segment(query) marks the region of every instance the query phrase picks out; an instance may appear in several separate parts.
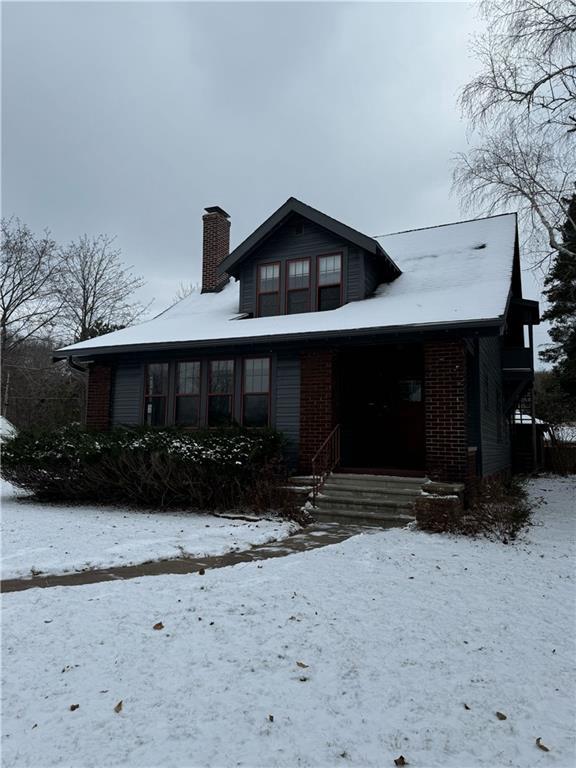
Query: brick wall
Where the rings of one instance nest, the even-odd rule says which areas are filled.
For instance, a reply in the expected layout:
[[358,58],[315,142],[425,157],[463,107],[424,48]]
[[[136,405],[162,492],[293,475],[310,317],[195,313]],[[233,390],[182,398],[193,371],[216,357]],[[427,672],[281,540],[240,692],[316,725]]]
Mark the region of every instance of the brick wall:
[[311,460],[336,424],[336,418],[337,378],[335,369],[336,365],[336,353],[333,349],[301,352],[300,455],[300,471],[308,474],[311,470]]
[[218,207],[206,208],[206,212],[203,216],[203,257],[202,280],[202,293],[220,291],[230,278],[226,273],[219,275],[219,264],[229,255],[230,221],[227,213]]
[[431,479],[445,481],[466,481],[468,460],[466,405],[466,353],[463,341],[427,342],[424,346],[425,372],[425,414],[426,472]]
[[111,367],[107,365],[100,365],[96,364],[89,367],[88,377],[86,411],[85,421],[88,428],[99,430],[107,430],[110,426],[110,417],[112,374]]

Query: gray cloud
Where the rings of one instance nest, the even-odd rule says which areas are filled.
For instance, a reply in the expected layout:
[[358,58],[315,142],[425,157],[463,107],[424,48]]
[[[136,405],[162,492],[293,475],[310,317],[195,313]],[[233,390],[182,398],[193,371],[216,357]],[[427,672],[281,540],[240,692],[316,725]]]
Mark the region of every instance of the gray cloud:
[[[125,257],[148,281],[143,297],[154,297],[157,311],[170,301],[180,281],[197,280],[200,273],[201,212],[205,205],[219,204],[232,214],[232,243],[240,241],[291,194],[371,235],[460,219],[458,200],[449,197],[452,154],[466,146],[466,132],[455,105],[458,89],[471,77],[475,64],[469,55],[469,37],[476,24],[475,9],[467,4],[139,3],[5,3],[3,7],[3,153],[2,190],[4,214],[16,214],[36,229],[47,227],[63,242],[84,232],[116,234]],[[527,292],[534,295],[536,286],[529,277]]]

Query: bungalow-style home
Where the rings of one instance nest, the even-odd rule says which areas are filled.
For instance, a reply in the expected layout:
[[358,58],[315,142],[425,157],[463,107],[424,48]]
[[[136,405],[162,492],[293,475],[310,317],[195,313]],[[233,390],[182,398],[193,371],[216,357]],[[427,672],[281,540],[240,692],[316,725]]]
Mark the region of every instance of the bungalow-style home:
[[510,425],[519,400],[533,384],[532,325],[539,323],[538,302],[523,299],[516,214],[507,214],[379,236],[364,234],[291,197],[231,253],[229,249],[230,218],[218,205],[204,209],[202,288],[147,322],[60,349],[55,356],[86,365],[89,371],[86,426],[102,430],[114,425],[176,425],[191,429],[238,423],[251,428],[274,427],[287,437],[287,460],[295,471],[323,473],[336,469],[342,472],[432,479],[457,483],[508,472],[511,466]]

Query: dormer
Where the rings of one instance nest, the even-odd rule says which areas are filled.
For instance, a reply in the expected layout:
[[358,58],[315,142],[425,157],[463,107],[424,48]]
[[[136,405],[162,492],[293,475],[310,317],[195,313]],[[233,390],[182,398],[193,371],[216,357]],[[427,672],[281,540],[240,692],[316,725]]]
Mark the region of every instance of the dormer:
[[240,281],[240,297],[239,312],[255,317],[333,310],[344,304],[368,298],[380,283],[393,281],[401,271],[376,241],[291,197],[220,264],[220,273],[226,273]]

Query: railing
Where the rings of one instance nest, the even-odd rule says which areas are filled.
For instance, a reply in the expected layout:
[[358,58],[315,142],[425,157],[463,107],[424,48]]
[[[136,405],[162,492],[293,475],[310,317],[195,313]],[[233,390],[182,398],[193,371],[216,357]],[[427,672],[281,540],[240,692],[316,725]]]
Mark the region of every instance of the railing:
[[338,424],[332,431],[312,459],[312,490],[313,504],[315,507],[317,496],[327,476],[340,463],[340,425]]

